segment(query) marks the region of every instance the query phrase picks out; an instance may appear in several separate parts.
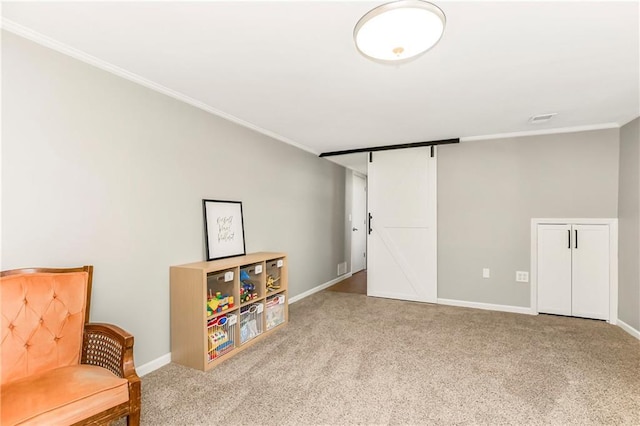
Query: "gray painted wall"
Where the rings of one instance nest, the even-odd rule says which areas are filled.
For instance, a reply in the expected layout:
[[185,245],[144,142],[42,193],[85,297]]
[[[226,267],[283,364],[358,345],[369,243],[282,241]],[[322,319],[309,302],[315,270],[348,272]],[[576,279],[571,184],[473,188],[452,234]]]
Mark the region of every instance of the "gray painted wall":
[[2,269],[36,266],[60,267],[95,264],[92,321],[114,322],[136,335],[136,365],[141,365],[170,352],[169,319],[169,266],[204,259],[202,198],[242,200],[247,251],[280,250],[290,254],[290,295],[296,295],[335,278],[337,264],[344,259],[345,168],[115,76],[6,32],[2,33]]
[[[584,217],[617,218],[619,129],[469,142],[438,147],[438,298],[526,307],[530,306],[530,283],[515,283],[515,271],[530,271],[530,219],[536,217],[541,218]],[[483,267],[491,268],[491,279],[482,279]]]
[[620,158],[618,210],[619,218],[619,311],[618,318],[637,330],[640,330],[640,189],[640,118],[637,118],[620,129]]

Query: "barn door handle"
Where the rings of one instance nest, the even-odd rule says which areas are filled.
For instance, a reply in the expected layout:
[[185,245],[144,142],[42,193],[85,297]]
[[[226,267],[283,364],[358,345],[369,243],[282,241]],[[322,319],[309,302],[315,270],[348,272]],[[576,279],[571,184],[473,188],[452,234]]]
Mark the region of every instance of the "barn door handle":
[[578,230],[575,230],[575,249],[578,249]]
[[372,230],[372,216],[369,212],[368,216],[369,220],[368,230],[368,234],[371,234]]
[[568,249],[571,249],[571,230],[568,230]]

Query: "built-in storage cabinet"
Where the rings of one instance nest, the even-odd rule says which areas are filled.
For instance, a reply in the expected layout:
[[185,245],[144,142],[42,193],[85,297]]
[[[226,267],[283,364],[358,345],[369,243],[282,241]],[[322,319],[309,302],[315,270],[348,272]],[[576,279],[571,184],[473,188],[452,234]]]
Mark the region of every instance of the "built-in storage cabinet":
[[537,224],[537,264],[538,312],[607,320],[610,320],[610,226],[606,224],[572,223],[560,223],[556,224]]
[[170,267],[171,311],[171,343],[172,361],[183,365],[202,370],[207,370],[276,330],[288,321],[287,256],[283,253],[262,252],[231,258]]

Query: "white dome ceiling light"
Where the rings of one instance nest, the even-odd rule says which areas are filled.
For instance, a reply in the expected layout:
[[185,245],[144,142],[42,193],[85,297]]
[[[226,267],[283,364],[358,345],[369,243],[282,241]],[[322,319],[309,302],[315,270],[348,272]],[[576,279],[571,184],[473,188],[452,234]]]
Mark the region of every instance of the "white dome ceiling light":
[[400,0],[379,6],[366,13],[357,23],[354,30],[354,38],[357,49],[367,58],[384,63],[396,63],[405,62],[415,58],[432,48],[440,39],[444,30],[446,19],[442,10],[433,4],[422,0]]

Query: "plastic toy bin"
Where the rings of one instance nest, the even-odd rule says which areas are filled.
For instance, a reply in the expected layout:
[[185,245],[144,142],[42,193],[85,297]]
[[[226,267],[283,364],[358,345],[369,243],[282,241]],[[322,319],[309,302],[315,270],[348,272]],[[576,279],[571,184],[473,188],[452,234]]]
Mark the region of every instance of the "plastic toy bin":
[[224,314],[209,318],[207,322],[208,348],[208,361],[210,362],[220,357],[233,350],[236,346],[236,332],[238,321],[237,311],[234,313]]
[[286,307],[285,302],[285,294],[278,294],[271,297],[267,298],[266,303],[266,329],[269,330],[285,322]]
[[261,303],[256,303],[242,307],[240,311],[240,344],[243,344],[262,334],[263,330],[263,325],[264,305]]
[[266,285],[267,293],[277,292],[284,288],[281,287],[282,284],[281,279],[281,270],[284,265],[284,259],[274,259],[266,262]]
[[243,266],[240,269],[240,304],[250,303],[252,300],[263,297],[264,267],[263,263]]
[[237,303],[234,296],[234,284],[237,277],[237,272],[233,269],[207,274],[207,301],[206,308],[208,317],[212,315],[233,309]]

